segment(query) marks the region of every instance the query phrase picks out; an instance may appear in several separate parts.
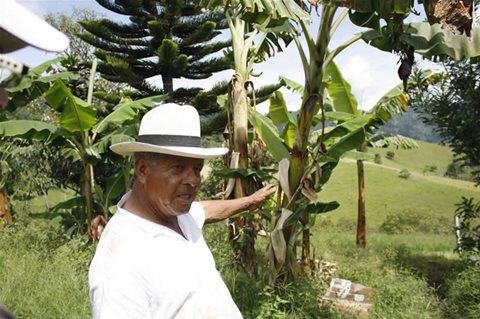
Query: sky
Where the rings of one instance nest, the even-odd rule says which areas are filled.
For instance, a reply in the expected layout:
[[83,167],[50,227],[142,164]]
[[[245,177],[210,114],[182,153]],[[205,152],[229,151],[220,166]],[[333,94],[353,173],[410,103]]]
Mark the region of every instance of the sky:
[[[335,61],[339,67],[344,77],[349,83],[361,109],[368,110],[374,105],[376,101],[393,87],[400,83],[397,73],[399,57],[392,53],[381,51],[372,47],[360,40],[346,49],[336,57]],[[302,84],[304,83],[303,72],[297,49],[293,44],[272,58],[263,63],[255,65],[254,71],[261,76],[251,78],[256,88],[277,82],[280,75]],[[97,11],[116,21],[120,21],[121,16],[111,12],[98,5],[95,0],[16,0],[20,3],[38,15],[43,16],[49,13],[56,13],[71,14],[73,8],[89,8]],[[31,67],[35,66],[53,57],[53,55],[34,48],[26,48],[13,53],[12,56],[18,59]],[[196,86],[208,89],[218,81],[231,79],[232,71],[228,69],[206,80],[194,81],[179,79],[174,82],[175,87],[182,86]],[[347,17],[332,38],[330,49],[334,48],[362,30],[351,24]],[[295,110],[299,108],[301,101],[298,95],[282,88],[289,110]],[[417,61],[421,68],[437,68],[436,66],[417,57]],[[267,102],[259,107],[259,111],[266,111],[268,107]],[[311,32],[316,32],[317,25],[313,23]],[[152,78],[151,82],[156,83],[159,79]],[[415,17],[416,22],[422,17]]]

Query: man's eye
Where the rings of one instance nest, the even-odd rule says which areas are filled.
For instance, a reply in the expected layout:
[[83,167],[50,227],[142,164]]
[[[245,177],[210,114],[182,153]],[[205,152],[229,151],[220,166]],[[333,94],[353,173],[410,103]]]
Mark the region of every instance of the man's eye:
[[182,171],[184,167],[182,166],[184,165],[179,165],[181,164],[173,166],[173,169],[176,171]]

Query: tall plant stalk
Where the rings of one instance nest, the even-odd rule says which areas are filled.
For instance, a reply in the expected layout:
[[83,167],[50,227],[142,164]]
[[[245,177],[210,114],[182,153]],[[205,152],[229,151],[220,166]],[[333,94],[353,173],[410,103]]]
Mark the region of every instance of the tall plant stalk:
[[[253,42],[256,32],[245,39],[246,29],[246,23],[238,17],[238,13],[233,9],[226,9],[226,17],[232,37],[232,44],[234,56],[235,69],[235,73],[229,83],[228,98],[228,111],[231,116],[232,121],[227,124],[230,128],[232,145],[229,145],[230,153],[235,152],[238,154],[238,166],[232,168],[244,169],[248,168],[249,163],[248,142],[248,98],[245,83],[249,78],[249,73],[252,69],[248,62],[248,54]],[[236,258],[237,267],[252,277],[257,274],[257,268],[255,250],[255,233],[253,221],[246,217],[241,216],[233,221],[233,227],[230,227],[230,239]],[[236,178],[233,193],[233,198],[241,198],[248,194],[248,186],[249,180],[246,178]]]
[[[325,86],[323,79],[325,64],[328,52],[328,46],[331,36],[331,32],[334,16],[337,8],[333,6],[323,6],[321,18],[316,42],[311,36],[307,26],[304,22],[300,22],[308,47],[310,61],[306,61],[306,55],[299,41],[296,42],[303,63],[305,76],[305,84],[302,102],[298,115],[298,122],[291,157],[289,169],[289,186],[294,195],[290,200],[284,197],[284,206],[293,212],[296,208],[295,205],[296,198],[300,193],[298,190],[302,187],[303,177],[305,179],[309,155],[307,151],[312,123],[313,117],[318,113],[319,109],[323,109],[323,97]],[[280,273],[295,277],[299,274],[299,269],[296,256],[297,224],[294,224],[283,229],[283,233],[287,246],[286,263]],[[303,213],[300,219],[303,229],[302,234],[303,238],[302,243],[302,262],[303,270],[305,273],[311,264],[310,241],[310,231],[308,227],[310,217],[308,213]]]

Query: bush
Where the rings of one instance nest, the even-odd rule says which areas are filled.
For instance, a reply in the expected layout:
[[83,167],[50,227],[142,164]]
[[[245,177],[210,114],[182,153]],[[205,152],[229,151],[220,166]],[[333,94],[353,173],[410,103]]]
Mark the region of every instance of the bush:
[[408,169],[402,169],[399,173],[398,177],[406,179],[410,178],[411,174]]
[[425,165],[424,169],[423,170],[423,174],[435,173],[437,170],[437,166],[435,165]]
[[394,160],[395,156],[395,152],[391,151],[387,151],[386,154],[386,158],[390,160]]
[[318,300],[320,293],[322,290],[318,284],[313,280],[306,278],[298,278],[294,283],[288,284],[282,284],[275,287],[265,285],[259,296],[259,305],[256,309],[252,318],[261,319],[306,318],[316,318],[320,317],[325,318],[320,312],[320,306]]
[[460,273],[456,276],[447,281],[447,295],[444,301],[444,306],[445,318],[456,319],[478,319],[480,312],[480,267],[473,265]]
[[210,159],[205,162],[204,168],[202,171],[202,175],[205,174],[202,178],[202,184],[198,196],[199,200],[213,199],[224,190],[225,180],[213,174],[214,170],[223,169],[224,167],[223,158],[216,158],[214,159]]
[[457,207],[455,214],[460,220],[460,234],[461,238],[460,243],[457,247],[457,251],[467,254],[466,255],[469,259],[475,261],[480,261],[480,201],[475,203],[473,198],[468,198],[462,197],[462,202],[456,205]]
[[375,153],[374,162],[377,164],[382,164],[382,159],[379,153]]
[[413,211],[408,209],[395,213],[390,213],[386,215],[385,219],[379,227],[380,231],[389,234],[401,234],[422,233],[445,234],[451,234],[453,225],[449,219],[443,216],[427,215],[420,215]]
[[465,180],[472,181],[474,180],[473,173],[473,169],[470,167],[466,166],[460,161],[456,160],[449,164],[448,165],[445,173],[444,176],[455,179]]

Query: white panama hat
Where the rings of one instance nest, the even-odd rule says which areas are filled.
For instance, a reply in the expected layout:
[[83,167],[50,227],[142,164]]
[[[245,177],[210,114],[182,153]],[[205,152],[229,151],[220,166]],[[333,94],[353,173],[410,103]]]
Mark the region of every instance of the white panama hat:
[[65,50],[69,44],[69,39],[62,33],[54,28],[42,19],[30,11],[25,8],[14,0],[0,0],[0,53],[8,53],[22,48],[29,45],[47,51],[57,52]]
[[193,106],[187,105],[180,105],[173,103],[167,103],[153,108],[144,115],[141,121],[139,132],[138,141],[132,142],[123,142],[109,146],[113,152],[122,155],[132,155],[137,152],[149,152],[194,158],[201,158],[205,159],[223,155],[229,150],[226,148],[202,148],[200,137],[200,118],[198,112]]

